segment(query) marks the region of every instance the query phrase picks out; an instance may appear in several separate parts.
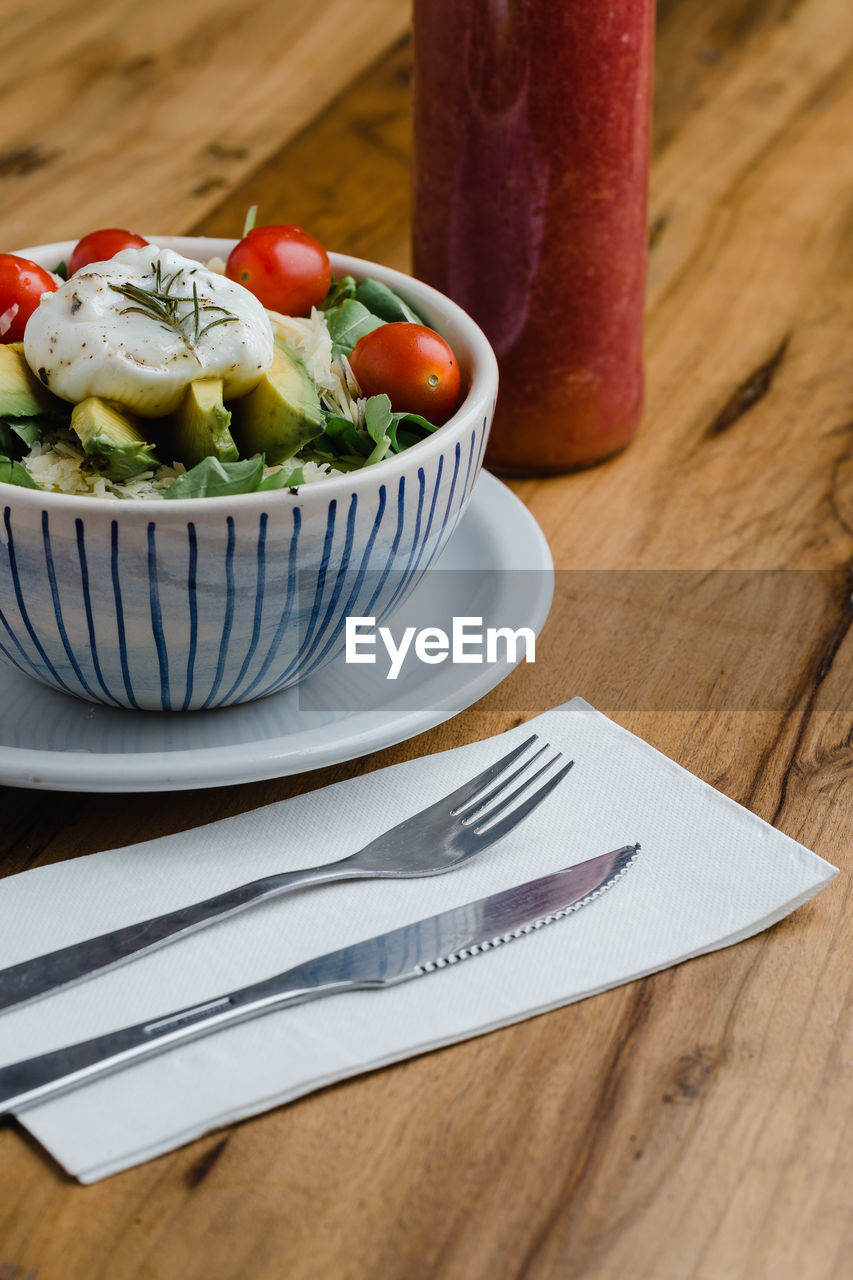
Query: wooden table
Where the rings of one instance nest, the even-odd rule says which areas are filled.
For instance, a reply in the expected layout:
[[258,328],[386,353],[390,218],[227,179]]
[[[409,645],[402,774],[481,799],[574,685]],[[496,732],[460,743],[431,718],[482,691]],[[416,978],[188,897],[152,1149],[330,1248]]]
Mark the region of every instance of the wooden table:
[[[216,819],[393,762],[486,736],[580,691],[679,762],[840,866],[848,866],[853,758],[849,561],[853,552],[853,9],[843,0],[661,0],[651,226],[647,415],[641,436],[622,457],[586,474],[512,484],[544,528],[560,570],[595,569],[596,610],[579,640],[571,591],[563,585],[536,662],[442,728],[369,758],[294,779],[158,798],[2,791],[2,871],[12,873]],[[64,1176],[14,1123],[0,1126],[0,1277],[4,1280],[230,1280],[523,1277],[733,1280],[838,1278],[851,1275],[851,1071],[853,1067],[850,884],[845,875],[813,902],[757,938],[563,1010],[320,1093],[85,1189]],[[0,245],[8,249],[114,224],[149,230],[238,235],[248,203],[260,202],[263,221],[299,221],[332,247],[407,267],[410,55],[407,0],[214,0],[3,3]],[[751,637],[764,676],[717,700],[709,686],[682,697],[677,676],[695,669],[706,630],[685,625],[685,589],[721,580],[712,570],[802,570],[808,598]],[[635,570],[653,570],[654,607],[622,588]]]

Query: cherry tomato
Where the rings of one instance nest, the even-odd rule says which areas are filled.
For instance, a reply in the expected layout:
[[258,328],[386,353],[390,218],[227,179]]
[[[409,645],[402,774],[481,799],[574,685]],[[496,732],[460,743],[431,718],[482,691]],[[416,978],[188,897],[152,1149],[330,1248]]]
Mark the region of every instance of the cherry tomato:
[[358,341],[349,358],[351,367],[365,395],[388,394],[393,411],[417,413],[437,425],[444,423],[454,411],[460,395],[460,376],[458,364],[451,348],[435,331],[419,324],[407,322],[391,322],[369,332]]
[[43,293],[55,291],[58,286],[51,274],[33,261],[10,254],[0,254],[0,328],[7,320],[10,324],[0,335],[0,342],[7,343],[22,341],[27,321],[37,306]]
[[117,228],[108,228],[91,232],[82,238],[77,244],[71,255],[68,266],[69,274],[72,275],[89,264],[109,260],[123,249],[145,247],[148,243],[145,239],[129,231]]
[[297,226],[274,226],[259,227],[252,230],[232,250],[226,265],[226,275],[252,292],[266,308],[290,315],[305,316],[324,298],[330,286],[332,271],[328,256],[321,243]]

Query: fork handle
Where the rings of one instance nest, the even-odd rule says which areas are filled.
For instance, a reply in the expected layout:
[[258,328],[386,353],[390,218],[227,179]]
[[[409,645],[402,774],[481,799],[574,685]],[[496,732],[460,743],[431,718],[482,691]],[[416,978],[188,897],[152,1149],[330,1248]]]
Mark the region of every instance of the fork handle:
[[27,960],[0,971],[0,1010],[5,1010],[103,972],[238,912],[262,900],[312,885],[360,877],[356,868],[347,866],[348,858],[328,865],[282,873],[256,880],[193,904]]

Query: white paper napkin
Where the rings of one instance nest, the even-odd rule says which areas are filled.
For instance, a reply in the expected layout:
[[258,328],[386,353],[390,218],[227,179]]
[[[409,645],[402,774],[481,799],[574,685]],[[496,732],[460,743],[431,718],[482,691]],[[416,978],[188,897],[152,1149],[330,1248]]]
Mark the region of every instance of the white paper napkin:
[[0,882],[0,967],[170,909],[275,870],[314,865],[343,856],[474,775],[534,730],[576,760],[576,767],[556,792],[512,836],[450,875],[416,881],[350,883],[310,889],[260,906],[104,976],[0,1016],[0,1061],[4,1064],[182,1007],[273,974],[305,959],[639,840],[643,851],[620,884],[583,911],[486,955],[387,991],[341,995],[272,1014],[197,1041],[21,1113],[21,1121],[68,1171],[88,1183],[179,1146],[213,1128],[272,1107],[332,1082],[524,1019],[757,933],[808,900],[833,878],[837,870],[577,699],[504,735],[396,766],[191,831],[23,873]]

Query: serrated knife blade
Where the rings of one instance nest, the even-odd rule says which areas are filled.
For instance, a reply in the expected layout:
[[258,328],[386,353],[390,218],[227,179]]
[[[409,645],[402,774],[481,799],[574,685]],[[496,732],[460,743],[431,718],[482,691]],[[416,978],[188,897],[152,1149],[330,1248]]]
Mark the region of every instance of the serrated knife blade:
[[574,866],[311,959],[276,976],[173,1013],[0,1068],[0,1115],[18,1112],[42,1100],[227,1025],[246,1020],[272,1010],[347,991],[385,988],[441,969],[530,933],[590,904],[621,878],[638,854],[639,844],[624,846]]

